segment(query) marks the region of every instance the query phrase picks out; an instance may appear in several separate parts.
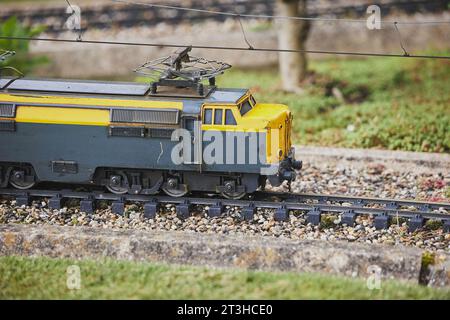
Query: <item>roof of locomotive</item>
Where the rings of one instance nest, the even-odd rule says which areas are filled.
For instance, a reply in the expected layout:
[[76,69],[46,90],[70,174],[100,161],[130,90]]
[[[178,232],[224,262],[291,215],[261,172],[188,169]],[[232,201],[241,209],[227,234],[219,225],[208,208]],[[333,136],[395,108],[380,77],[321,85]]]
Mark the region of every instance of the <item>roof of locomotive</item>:
[[53,95],[88,96],[92,97],[94,95],[102,98],[139,99],[162,101],[181,100],[189,105],[195,105],[207,102],[226,103],[236,103],[247,93],[248,89],[235,89],[209,88],[205,96],[196,95],[192,90],[185,88],[180,89],[174,88],[172,90],[163,92],[156,94],[150,94],[150,90],[151,84],[147,83],[104,81],[78,80],[44,79],[22,78],[15,80],[8,85],[6,89],[1,89],[12,79],[3,77],[0,81],[0,92],[16,93],[17,92],[33,92],[41,94],[46,93]]

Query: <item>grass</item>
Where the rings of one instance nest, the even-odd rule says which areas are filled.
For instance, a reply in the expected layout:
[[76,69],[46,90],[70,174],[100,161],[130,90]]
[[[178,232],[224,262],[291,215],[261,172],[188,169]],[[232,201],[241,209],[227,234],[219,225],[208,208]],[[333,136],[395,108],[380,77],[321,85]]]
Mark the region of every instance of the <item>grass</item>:
[[[407,285],[391,281],[382,282],[380,290],[369,290],[364,280],[347,279],[313,274],[271,273],[266,272],[208,269],[197,267],[184,267],[106,260],[102,262],[88,261],[74,261],[61,259],[12,257],[0,257],[0,299],[113,299],[117,298],[134,299],[450,299],[450,291],[441,290],[415,285]],[[67,267],[74,264],[79,265],[81,272],[81,290],[69,290],[66,285],[67,277]]]
[[391,58],[371,58],[367,59],[311,61],[311,75],[305,85],[303,95],[284,93],[280,88],[280,81],[277,69],[249,70],[233,69],[218,79],[219,85],[225,87],[250,87],[254,92],[257,100],[264,102],[282,103],[289,105],[294,114],[294,142],[301,144],[414,151],[450,153],[450,62],[446,61]]

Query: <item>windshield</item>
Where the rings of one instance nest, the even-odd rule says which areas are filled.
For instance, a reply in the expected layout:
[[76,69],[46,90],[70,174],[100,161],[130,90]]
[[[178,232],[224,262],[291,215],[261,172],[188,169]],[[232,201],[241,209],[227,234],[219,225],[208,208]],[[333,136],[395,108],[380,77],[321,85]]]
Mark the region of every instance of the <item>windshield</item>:
[[240,108],[241,117],[242,116],[243,116],[249,111],[252,109],[252,105],[250,104],[249,100],[244,101],[241,105]]

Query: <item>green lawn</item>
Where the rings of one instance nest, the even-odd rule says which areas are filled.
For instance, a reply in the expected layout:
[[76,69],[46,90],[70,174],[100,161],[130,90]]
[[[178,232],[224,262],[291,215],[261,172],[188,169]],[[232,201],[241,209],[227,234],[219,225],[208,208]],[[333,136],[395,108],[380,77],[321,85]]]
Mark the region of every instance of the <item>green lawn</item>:
[[[77,261],[43,258],[0,257],[0,299],[111,299],[115,298],[138,299],[335,299],[450,299],[450,291],[439,290],[415,285],[408,285],[391,282],[382,282],[380,290],[369,290],[364,280],[356,280],[307,274],[254,272],[208,269],[196,267],[184,267],[127,262],[121,262],[109,260],[103,262],[85,261]],[[71,290],[67,289],[67,267],[74,264],[79,265],[81,272],[81,290]]]
[[[434,152],[450,152],[450,62],[443,60],[427,60],[392,58],[369,58],[365,59],[312,61],[310,67],[313,74],[305,86],[305,93],[301,95],[283,93],[280,89],[280,80],[276,69],[250,70],[233,69],[218,79],[219,85],[225,87],[251,87],[258,101],[288,104],[295,115],[294,136],[295,142],[301,144],[367,148],[378,148],[398,150]],[[339,89],[345,99],[339,99],[332,93],[333,87]]]

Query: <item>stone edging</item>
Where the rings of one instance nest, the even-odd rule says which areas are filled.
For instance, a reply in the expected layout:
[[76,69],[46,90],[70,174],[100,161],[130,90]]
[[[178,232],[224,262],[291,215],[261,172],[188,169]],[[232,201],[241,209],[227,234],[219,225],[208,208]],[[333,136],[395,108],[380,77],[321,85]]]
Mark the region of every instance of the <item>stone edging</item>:
[[[422,250],[415,248],[360,244],[341,241],[326,243],[320,240],[302,240],[294,241],[286,239],[223,235],[207,235],[190,232],[156,231],[106,230],[87,227],[72,227],[6,224],[0,226],[0,255],[44,256],[56,258],[87,259],[111,258],[115,259],[226,268],[235,268],[299,272],[316,272],[343,276],[367,278],[371,274],[369,266],[377,266],[381,268],[382,279],[393,279],[418,283],[421,272]],[[437,286],[449,285],[449,275],[437,269],[428,281]],[[445,262],[449,261],[448,257],[444,257]]]

